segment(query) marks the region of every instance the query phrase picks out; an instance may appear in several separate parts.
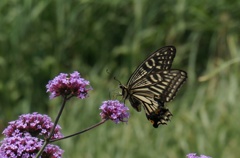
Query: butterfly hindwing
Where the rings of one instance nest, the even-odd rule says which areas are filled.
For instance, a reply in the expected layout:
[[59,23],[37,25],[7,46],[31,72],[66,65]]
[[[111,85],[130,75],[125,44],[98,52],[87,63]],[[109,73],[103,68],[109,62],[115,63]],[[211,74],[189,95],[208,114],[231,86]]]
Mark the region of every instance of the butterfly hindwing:
[[[187,74],[185,71],[179,70],[165,70],[150,76],[148,79],[148,80],[152,80],[151,85],[148,85],[149,89],[150,92],[154,93],[155,98],[164,102],[168,102],[172,100],[175,96],[177,92],[182,85],[186,80],[187,76]],[[153,77],[156,76],[158,77]]]
[[152,123],[154,128],[156,128],[160,125],[166,125],[172,115],[171,113],[167,108],[163,107],[159,107],[156,111],[153,112],[148,115],[146,115],[148,119]]
[[141,102],[144,108],[145,113],[148,120],[152,123],[154,128],[156,128],[160,125],[163,124],[163,125],[167,124],[167,123],[172,115],[170,111],[166,108],[165,107],[163,102],[159,101],[156,100],[152,98],[149,98],[147,99],[151,101],[151,103],[148,103],[143,100],[142,102]]

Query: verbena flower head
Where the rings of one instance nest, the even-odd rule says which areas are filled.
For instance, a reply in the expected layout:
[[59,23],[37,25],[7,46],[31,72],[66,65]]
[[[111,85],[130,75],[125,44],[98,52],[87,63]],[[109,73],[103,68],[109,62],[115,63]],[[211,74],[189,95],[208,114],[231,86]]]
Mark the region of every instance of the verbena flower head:
[[189,153],[187,156],[187,158],[211,158],[211,157],[203,155],[197,156],[196,153]]
[[50,92],[50,99],[52,99],[58,96],[75,96],[81,99],[83,99],[87,97],[88,91],[92,89],[93,88],[88,88],[86,87],[90,85],[90,82],[80,77],[80,73],[76,71],[75,71],[69,75],[65,73],[61,73],[52,80],[50,80],[46,86],[47,90],[47,92]]
[[[52,128],[54,124],[51,120],[51,118],[46,115],[39,114],[35,112],[31,114],[26,114],[19,116],[19,120],[11,121],[8,126],[3,132],[3,134],[7,137],[2,141],[0,143],[0,158],[10,158],[8,157],[15,158],[34,158],[43,145],[44,141],[45,140],[40,138],[44,137],[48,137]],[[42,154],[42,158],[59,158],[63,155],[63,150],[58,147],[59,146],[48,144],[44,150]],[[58,124],[55,129],[53,134],[52,139],[55,139],[63,137],[63,136],[60,131],[61,128]]]
[[[7,128],[3,131],[3,134],[7,137],[15,137],[34,136],[32,137],[41,136],[48,137],[52,128],[54,125],[54,124],[51,120],[51,118],[46,115],[39,114],[36,112],[35,112],[31,114],[24,114],[20,116],[19,115],[19,119],[14,121],[9,122],[9,124]],[[62,133],[60,132],[61,128],[59,125],[57,125],[54,131],[54,135],[53,133],[52,139],[55,139],[63,137]]]
[[116,123],[123,122],[127,122],[129,117],[129,113],[127,111],[129,110],[128,107],[127,107],[122,103],[121,103],[117,100],[111,100],[107,101],[104,101],[99,109],[103,111],[100,114],[101,118],[104,119],[110,119]]
[[[28,136],[24,137],[20,137],[14,136],[16,137],[12,137],[4,138],[4,140],[0,142],[1,143],[0,150],[0,157],[3,158],[28,158],[34,158],[42,146],[44,142],[44,141],[35,137]],[[44,158],[61,158],[63,153],[63,150],[58,147],[59,146],[48,144],[43,152],[41,157]]]

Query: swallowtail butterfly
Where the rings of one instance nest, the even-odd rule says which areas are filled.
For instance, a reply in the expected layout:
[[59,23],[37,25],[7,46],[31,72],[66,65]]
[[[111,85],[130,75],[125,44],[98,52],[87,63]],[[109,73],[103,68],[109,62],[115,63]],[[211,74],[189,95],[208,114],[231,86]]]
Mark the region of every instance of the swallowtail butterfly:
[[172,115],[170,111],[165,107],[165,103],[171,101],[175,96],[177,92],[182,85],[187,79],[187,74],[185,71],[177,69],[171,69],[172,64],[176,53],[176,50],[174,46],[166,46],[157,50],[153,53],[141,63],[133,73],[127,82],[126,86],[120,84],[120,88],[122,89],[122,95],[124,100],[128,99],[134,109],[136,109],[138,112],[141,111],[141,107],[143,106],[147,119],[151,121],[151,122],[155,128],[162,124],[167,124],[167,123]]

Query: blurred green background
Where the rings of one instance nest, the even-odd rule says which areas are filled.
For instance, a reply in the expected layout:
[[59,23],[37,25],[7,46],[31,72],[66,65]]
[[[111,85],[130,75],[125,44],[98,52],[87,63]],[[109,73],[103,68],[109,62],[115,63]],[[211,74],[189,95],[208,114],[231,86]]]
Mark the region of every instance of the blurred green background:
[[158,1],[140,0],[104,0],[100,1],[92,0],[22,0],[0,0],[0,132],[6,127],[8,122],[17,119],[19,115],[36,111],[47,114],[54,120],[61,104],[61,98],[50,100],[45,87],[49,80],[61,72],[71,73],[75,70],[79,71],[84,78],[90,81],[94,90],[90,92],[90,96],[86,100],[73,99],[68,103],[59,123],[63,129],[64,135],[68,135],[90,126],[100,121],[99,110],[102,101],[107,100],[120,91],[118,87],[118,82],[113,79],[115,75],[124,85],[137,66],[152,52],[165,45],[173,45],[178,48],[173,67],[187,71],[188,79],[174,100],[168,104],[174,116],[167,126],[160,126],[157,130],[148,122],[143,112],[137,113],[128,103],[131,115],[128,124],[115,124],[109,121],[97,128],[80,136],[64,140],[58,143],[65,151],[64,158],[75,158],[79,157],[90,158],[134,158],[158,157],[167,158],[184,158],[187,153],[194,152],[211,156],[215,158],[236,158],[240,153],[240,128],[239,124],[240,116],[239,104],[240,64],[240,1],[227,0],[209,1],[165,0]]

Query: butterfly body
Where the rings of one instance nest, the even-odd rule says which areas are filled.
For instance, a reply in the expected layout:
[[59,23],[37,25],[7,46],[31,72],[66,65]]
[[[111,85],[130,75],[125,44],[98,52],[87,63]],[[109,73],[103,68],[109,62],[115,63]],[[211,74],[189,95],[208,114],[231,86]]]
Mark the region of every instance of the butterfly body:
[[185,71],[176,69],[171,69],[172,63],[176,53],[176,50],[174,46],[167,46],[157,50],[141,63],[133,73],[127,82],[126,86],[120,85],[120,87],[122,90],[122,95],[124,100],[128,99],[133,108],[139,112],[143,106],[146,116],[151,122],[156,129],[160,124],[166,124],[170,119],[172,115],[170,111],[165,107],[165,102],[168,102],[172,100],[181,86],[185,81],[187,77],[187,73]]
[[129,97],[134,95],[130,93],[132,92],[130,91],[129,93],[129,90],[126,86],[120,85],[120,87],[122,90],[122,95],[125,100],[128,99],[129,99],[130,102],[133,108],[139,112],[141,111],[141,102],[134,98],[135,97]]

